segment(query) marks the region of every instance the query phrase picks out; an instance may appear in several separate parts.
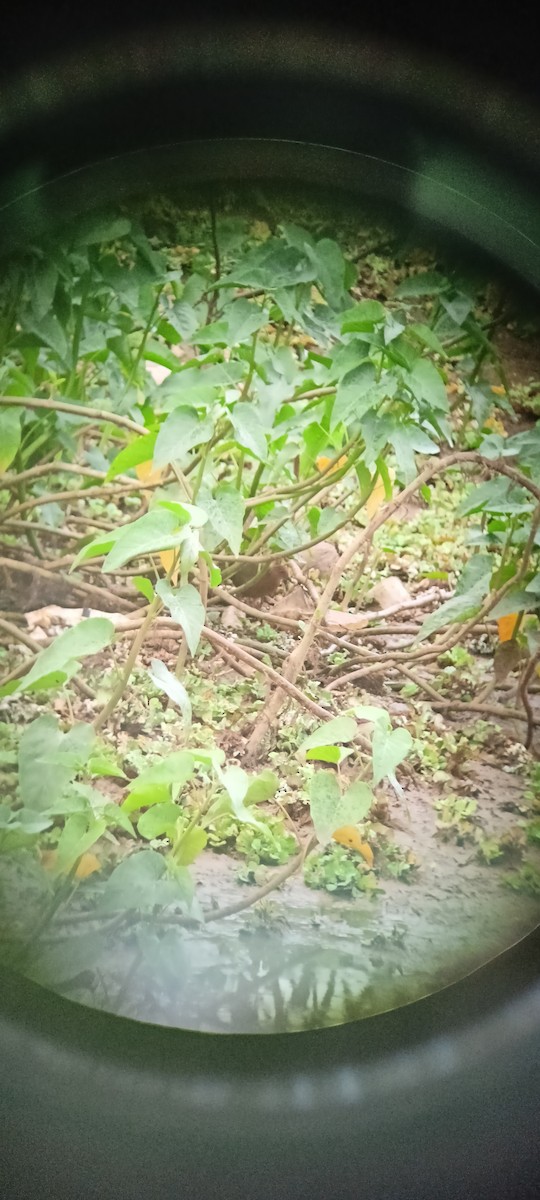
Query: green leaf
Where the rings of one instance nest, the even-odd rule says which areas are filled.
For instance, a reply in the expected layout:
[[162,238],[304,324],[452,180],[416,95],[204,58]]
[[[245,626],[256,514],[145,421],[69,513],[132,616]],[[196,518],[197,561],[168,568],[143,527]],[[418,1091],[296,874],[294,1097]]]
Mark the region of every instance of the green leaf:
[[376,377],[376,368],[371,362],[364,362],[344,376],[338,386],[332,413],[331,428],[335,429],[337,425],[351,418],[360,419],[376,402],[378,395],[375,391]]
[[433,613],[426,618],[414,640],[415,645],[446,625],[462,623],[472,618],[479,610],[489,590],[490,576],[484,574],[470,589],[462,594],[458,594],[444,603]]
[[105,482],[109,481],[128,470],[144,462],[151,461],[153,457],[154,448],[156,441],[156,433],[150,433],[135,438],[115,456],[105,477]]
[[261,772],[250,781],[247,788],[244,799],[246,805],[260,804],[273,798],[279,787],[279,779],[275,773],[268,769]]
[[323,238],[317,242],[314,250],[308,251],[316,269],[316,277],[322,293],[330,307],[335,310],[341,309],[349,300],[345,288],[345,279],[347,263],[339,246],[333,239]]
[[407,334],[416,338],[425,347],[439,354],[442,358],[446,359],[446,353],[444,348],[437,336],[430,327],[422,323],[415,323],[407,327]]
[[160,427],[155,444],[153,457],[154,467],[159,468],[176,461],[184,465],[187,461],[188,453],[192,448],[207,443],[212,436],[214,429],[213,421],[208,417],[200,418],[195,409],[180,405],[173,410]]
[[304,754],[308,749],[324,746],[335,745],[341,742],[351,742],[358,733],[358,726],[353,717],[345,716],[339,716],[325,723],[312,732],[298,747],[297,754]]
[[156,585],[156,591],[169,611],[173,619],[180,624],[184,632],[190,653],[194,655],[197,649],[205,619],[205,610],[198,591],[193,585],[187,584],[175,590],[166,580],[159,580]]
[[112,622],[104,618],[89,618],[82,621],[78,625],[64,631],[45,649],[39,653],[30,670],[19,684],[18,691],[25,691],[39,681],[42,686],[47,676],[64,671],[68,672],[73,664],[77,670],[76,659],[95,654],[113,641],[115,630]]
[[147,783],[138,787],[138,779],[133,781],[133,790],[128,793],[121,806],[121,811],[126,814],[138,811],[142,808],[148,808],[155,804],[160,804],[170,801],[170,783]]
[[412,423],[394,420],[388,434],[388,439],[396,454],[398,476],[406,484],[410,483],[415,477],[417,473],[415,458],[415,452],[427,454],[439,454],[439,447],[425,432]]
[[135,587],[145,598],[150,604],[154,597],[154,589],[152,583],[144,576],[138,576],[132,577],[132,582]]
[[206,846],[208,838],[207,832],[202,828],[195,826],[182,838],[174,854],[174,860],[178,865],[186,867],[192,864]]
[[102,567],[104,573],[114,572],[132,559],[142,557],[146,554],[179,547],[185,538],[185,532],[179,525],[178,516],[160,506],[121,529],[112,548],[109,552]]
[[181,810],[172,800],[168,801],[154,805],[140,816],[137,823],[137,829],[140,836],[148,840],[165,836],[171,841],[176,835],[177,822],[182,815]]
[[443,295],[441,297],[441,303],[447,313],[456,324],[461,327],[473,309],[474,305],[471,298],[460,292],[456,292],[451,299]]
[[259,288],[276,292],[277,289],[292,287],[304,282],[315,282],[316,270],[305,252],[294,247],[284,245],[280,239],[270,238],[266,243],[247,254],[232,270],[229,275],[220,279],[219,286],[241,286]]
[[[334,745],[321,745],[305,752],[306,761],[317,761],[337,764],[341,762],[343,758],[343,751],[341,747]],[[347,756],[349,752],[345,752],[345,757]]]
[[87,764],[87,771],[91,776],[106,777],[110,777],[126,779],[126,775],[118,765],[100,752],[91,756]]
[[135,790],[138,792],[149,785],[168,784],[173,784],[180,788],[192,777],[194,766],[193,755],[188,751],[176,751],[163,758],[141,772],[137,778],[131,781],[128,786],[129,793]]
[[263,822],[259,821],[245,805],[250,784],[250,779],[247,773],[240,767],[232,766],[223,771],[216,764],[216,772],[222,784],[230,799],[234,815],[241,821],[261,829],[266,828]]
[[151,913],[156,907],[161,908],[174,904],[183,905],[190,902],[192,894],[188,879],[178,874],[173,877],[168,875],[166,859],[158,852],[149,848],[135,853],[118,864],[105,885],[99,907],[100,911],[113,912],[134,910]]
[[381,324],[386,319],[386,311],[383,305],[379,301],[373,300],[363,300],[343,315],[341,329],[343,333],[354,332],[369,332],[373,330],[377,324]]
[[14,408],[0,408],[0,473],[7,470],[15,458],[21,441],[21,413]]
[[338,781],[334,774],[326,771],[317,771],[310,782],[310,811],[318,840],[322,843],[328,842],[335,830],[345,825],[355,824],[366,817],[375,799],[371,787],[362,781],[355,782],[342,797]]
[[89,818],[88,814],[81,814],[77,813],[67,818],[58,842],[55,869],[58,873],[68,873],[74,865],[78,858],[87,853],[103,834],[107,826],[107,820],[101,819]]
[[412,298],[425,295],[434,295],[439,294],[447,290],[450,286],[448,280],[438,273],[439,272],[424,272],[410,277],[402,281],[396,289],[395,294],[396,298]]
[[413,740],[409,731],[403,728],[396,728],[390,731],[383,730],[380,726],[375,726],[372,742],[372,763],[373,777],[372,782],[374,787],[386,776],[393,776],[396,768],[404,759],[412,748]]
[[495,620],[508,615],[522,611],[534,609],[536,606],[530,593],[521,587],[511,588],[490,612],[490,618]]
[[178,706],[182,714],[186,729],[191,725],[192,717],[192,708],[189,696],[183,685],[161,660],[152,659],[149,674],[153,683],[165,692],[168,697]]
[[107,243],[127,236],[131,230],[131,221],[126,218],[111,216],[92,216],[78,219],[73,246],[79,247],[99,243]]
[[217,489],[214,497],[209,497],[204,504],[210,524],[217,535],[227,541],[232,553],[236,555],[240,552],[245,511],[245,502],[240,492],[230,484],[220,484]]
[[438,370],[431,361],[421,358],[415,364],[411,371],[406,374],[405,381],[418,402],[424,402],[435,411],[444,413],[448,412],[448,400],[444,383]]
[[73,727],[67,734],[63,734],[59,728],[57,719],[51,714],[45,714],[26,726],[20,738],[18,752],[20,794],[24,805],[40,813],[51,808],[63,794],[74,775],[88,760],[96,735],[90,725],[82,723]]
[[268,449],[266,437],[263,430],[260,416],[251,403],[237,402],[232,410],[231,419],[236,441],[262,462],[266,462],[268,457]]

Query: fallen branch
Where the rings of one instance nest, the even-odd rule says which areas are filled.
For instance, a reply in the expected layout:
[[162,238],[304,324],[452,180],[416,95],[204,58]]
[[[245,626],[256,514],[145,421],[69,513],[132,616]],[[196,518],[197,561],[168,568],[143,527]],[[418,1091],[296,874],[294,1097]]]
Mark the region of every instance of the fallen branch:
[[84,419],[90,418],[101,423],[111,423],[139,434],[145,435],[149,432],[144,426],[140,425],[126,417],[108,411],[51,399],[47,399],[12,396],[0,396],[0,406],[22,407],[36,410],[57,411],[78,416]]
[[[86,595],[96,596],[102,602],[110,600],[110,589],[102,587],[78,580],[74,577],[65,575],[61,572],[56,572],[36,565],[1,557],[0,562],[0,568],[4,568],[9,572],[16,571],[40,577],[57,584],[60,580],[68,590],[78,591]],[[118,603],[128,611],[133,611],[137,606],[129,600],[118,597]]]

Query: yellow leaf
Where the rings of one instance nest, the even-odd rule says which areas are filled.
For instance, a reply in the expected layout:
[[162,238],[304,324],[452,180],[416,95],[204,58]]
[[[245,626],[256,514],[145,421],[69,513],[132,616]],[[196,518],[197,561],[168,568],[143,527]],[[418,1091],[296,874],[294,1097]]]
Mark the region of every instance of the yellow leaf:
[[511,640],[517,623],[519,614],[515,613],[498,618],[497,622],[498,630],[499,642],[503,643]]
[[[328,467],[332,461],[332,457],[321,455],[316,459],[316,466],[320,473],[324,472]],[[329,472],[330,476],[332,474],[346,464],[347,460],[347,456],[341,456]]]
[[[166,573],[168,574],[174,563],[177,551],[170,549],[159,552],[160,561]],[[173,572],[171,578],[173,585],[176,585],[178,578],[178,566]]]
[[75,874],[76,878],[83,879],[102,869],[101,864],[95,854],[89,852],[82,855],[78,864]]
[[267,223],[256,219],[251,226],[251,236],[262,241],[266,241],[271,235],[271,231]]
[[[364,510],[369,522],[376,513],[386,498],[385,486],[382,477],[379,476],[371,493],[364,507]],[[389,473],[391,482],[394,483],[395,472],[390,468]]]
[[332,839],[339,844],[349,849],[353,849],[362,856],[369,867],[373,867],[374,861],[373,851],[368,843],[363,841],[358,830],[355,826],[344,826],[335,831],[332,835]]
[[136,475],[140,481],[145,482],[158,484],[161,480],[163,475],[163,469],[161,468],[154,471],[152,459],[135,465]]
[[507,437],[507,432],[501,420],[495,415],[493,414],[484,421],[484,427],[489,429],[503,437]]
[[492,393],[499,396],[503,396],[506,395],[506,391],[505,387],[498,385],[493,385],[491,388]]

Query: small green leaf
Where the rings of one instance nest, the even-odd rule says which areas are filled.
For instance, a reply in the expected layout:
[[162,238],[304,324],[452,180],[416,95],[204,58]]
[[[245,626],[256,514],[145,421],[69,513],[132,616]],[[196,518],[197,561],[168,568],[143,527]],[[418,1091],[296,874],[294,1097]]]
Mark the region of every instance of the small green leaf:
[[317,771],[310,782],[310,810],[318,840],[323,843],[329,841],[334,831],[345,825],[354,825],[366,817],[374,801],[372,789],[362,781],[355,782],[342,797],[336,775],[327,771]]
[[118,453],[113,460],[105,477],[106,483],[133,467],[152,460],[156,441],[156,433],[151,433],[137,437]]
[[107,820],[88,818],[87,814],[77,813],[67,818],[58,842],[55,869],[60,873],[68,873],[80,857],[88,851],[103,834],[107,826]]
[[152,583],[144,576],[137,575],[132,578],[132,583],[136,588],[145,598],[150,604],[154,597],[154,589]]
[[346,743],[352,741],[358,732],[357,722],[351,716],[339,716],[325,723],[312,732],[299,746],[297,753],[303,754],[311,748],[332,745],[342,742]]
[[207,832],[202,828],[195,826],[182,838],[174,854],[174,860],[178,865],[186,867],[192,864],[206,846],[208,838]]
[[169,800],[155,805],[140,816],[137,823],[137,829],[140,836],[148,840],[165,836],[171,841],[175,836],[177,823],[182,814],[177,804]]
[[192,717],[192,708],[189,696],[183,685],[161,660],[151,659],[149,675],[153,683],[164,691],[169,698],[178,706],[182,714],[186,728],[191,725]]
[[342,762],[343,752],[341,747],[334,745],[322,745],[308,750],[305,755],[307,761],[318,761],[336,764]]
[[104,618],[90,618],[62,633],[44,650],[40,652],[26,676],[20,682],[18,690],[25,691],[38,682],[43,683],[46,677],[56,672],[65,670],[67,676],[70,664],[79,658],[96,654],[113,640],[115,630],[112,622]]
[[184,632],[190,653],[194,655],[197,649],[205,619],[205,609],[197,590],[191,583],[174,590],[166,580],[160,580],[156,585],[156,591],[169,611],[173,619],[180,624]]
[[449,281],[437,272],[426,271],[407,278],[400,283],[396,289],[395,295],[399,298],[414,298],[419,296],[439,294],[449,289]]
[[386,315],[386,311],[384,307],[379,301],[373,300],[365,300],[360,302],[353,308],[348,311],[343,315],[341,327],[343,333],[354,332],[369,332],[373,330],[377,324],[382,323],[385,319]]
[[121,529],[112,548],[106,558],[102,568],[104,573],[114,572],[132,559],[142,557],[147,554],[180,547],[185,537],[185,532],[179,525],[178,516],[160,506]]
[[266,462],[268,457],[268,450],[267,441],[262,426],[260,414],[249,403],[239,402],[232,408],[231,419],[236,440],[238,444],[247,450],[262,462]]
[[160,468],[174,461],[184,464],[187,460],[188,453],[192,448],[207,443],[212,436],[214,429],[213,421],[207,417],[200,418],[194,409],[183,406],[177,406],[170,414],[160,428],[156,439],[153,457],[154,467]]
[[279,785],[279,780],[276,774],[270,770],[264,770],[252,779],[248,784],[244,799],[246,805],[258,804],[269,800],[274,796],[278,789]]
[[372,745],[372,753],[373,759],[372,763],[373,777],[372,781],[374,787],[386,776],[393,776],[396,768],[404,759],[412,748],[413,740],[409,731],[403,728],[396,728],[388,732],[383,730],[380,726],[376,726],[373,734]]
[[122,803],[121,807],[121,811],[127,814],[138,811],[142,808],[148,808],[156,804],[164,803],[170,801],[170,783],[156,783],[150,782],[139,786],[139,779],[132,781],[134,790],[130,790],[127,796]]
[[208,515],[208,519],[217,535],[227,541],[233,554],[239,554],[241,545],[245,512],[245,502],[240,492],[230,484],[221,484],[217,489],[214,497],[209,497],[204,506]]
[[128,784],[128,788],[130,792],[158,784],[173,784],[180,788],[192,777],[194,765],[193,756],[189,751],[176,751],[161,759],[141,772],[139,776]]
[[20,412],[13,408],[0,408],[0,473],[7,470],[15,458],[21,441],[21,419]]

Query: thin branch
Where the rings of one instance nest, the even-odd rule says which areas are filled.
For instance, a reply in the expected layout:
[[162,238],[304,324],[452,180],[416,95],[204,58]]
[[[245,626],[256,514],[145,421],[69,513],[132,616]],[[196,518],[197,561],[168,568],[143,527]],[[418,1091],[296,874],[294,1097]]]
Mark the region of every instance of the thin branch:
[[89,418],[99,422],[116,425],[136,433],[146,435],[148,431],[145,426],[136,423],[128,418],[115,413],[82,405],[72,404],[59,400],[11,396],[0,396],[0,406],[7,406],[22,407],[37,410],[57,411],[78,416],[85,420]]

